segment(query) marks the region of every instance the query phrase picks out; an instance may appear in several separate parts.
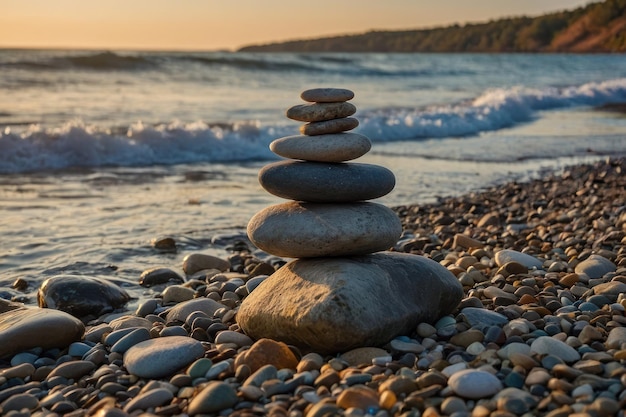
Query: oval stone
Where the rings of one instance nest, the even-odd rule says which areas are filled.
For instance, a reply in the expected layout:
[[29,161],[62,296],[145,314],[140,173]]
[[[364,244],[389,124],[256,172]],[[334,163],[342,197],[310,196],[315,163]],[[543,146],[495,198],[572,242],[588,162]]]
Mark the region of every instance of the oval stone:
[[265,190],[277,196],[287,199],[314,202],[350,202],[374,199],[388,194],[395,185],[395,175],[389,170],[380,166],[369,164],[345,163],[331,163],[300,161],[281,161],[264,166],[259,173],[259,182]]
[[73,342],[81,339],[85,329],[83,323],[72,315],[57,310],[34,308],[19,308],[0,313],[0,358],[11,356],[22,351],[38,347],[45,349],[54,348],[65,348]]
[[454,393],[462,397],[473,399],[477,399],[489,397],[495,394],[502,389],[502,384],[497,377],[485,371],[473,369],[466,369],[454,373],[448,380],[448,385]]
[[319,103],[295,105],[290,108],[286,111],[286,115],[289,119],[306,122],[317,122],[348,117],[356,113],[356,108],[352,103],[344,102],[338,102],[334,103]]
[[293,258],[354,255],[365,254],[386,250],[396,243],[402,232],[402,225],[398,217],[391,209],[379,204],[368,202],[344,204],[292,202],[269,206],[253,216],[247,227],[248,236],[257,247],[273,255]]
[[344,118],[341,118],[323,121],[306,123],[300,127],[300,132],[304,135],[313,136],[327,134],[338,133],[351,130],[357,127],[360,124],[356,118],[348,117]]
[[339,133],[335,134],[320,135],[312,138],[310,136],[300,135],[289,136],[274,140],[270,145],[270,150],[276,154],[285,158],[324,162],[342,162],[358,158],[366,154],[371,148],[371,141],[365,136],[354,133]]
[[303,91],[300,96],[302,100],[309,102],[338,102],[351,100],[354,96],[354,92],[350,90],[346,89],[338,88],[315,88]]
[[125,305],[130,299],[128,293],[120,287],[104,279],[75,275],[58,275],[45,280],[38,291],[37,297],[39,306],[60,310],[82,319],[93,316],[99,316],[113,311]]
[[190,364],[204,355],[204,349],[201,343],[194,339],[183,336],[171,336],[152,339],[139,343],[130,348],[124,355],[123,361],[129,373],[136,375],[142,378],[161,378],[169,376],[184,367]]

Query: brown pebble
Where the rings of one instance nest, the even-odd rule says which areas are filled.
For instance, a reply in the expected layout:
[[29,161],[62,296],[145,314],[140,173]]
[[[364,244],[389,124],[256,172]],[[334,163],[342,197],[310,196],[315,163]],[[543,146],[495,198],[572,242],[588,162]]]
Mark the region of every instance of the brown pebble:
[[342,391],[337,398],[337,405],[345,409],[353,407],[365,410],[369,408],[378,406],[379,401],[377,392],[370,388],[361,385],[357,385],[348,388]]
[[315,136],[324,134],[337,133],[351,130],[357,127],[359,123],[357,119],[349,117],[345,118],[317,122],[306,123],[300,127],[300,132],[305,135],[311,136]]

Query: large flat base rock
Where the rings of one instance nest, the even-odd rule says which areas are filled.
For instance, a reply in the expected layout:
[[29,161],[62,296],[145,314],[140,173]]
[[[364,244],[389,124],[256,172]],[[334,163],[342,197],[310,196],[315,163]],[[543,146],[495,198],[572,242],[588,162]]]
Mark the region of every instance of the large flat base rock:
[[454,275],[438,263],[422,256],[390,252],[381,252],[374,254],[344,258],[323,258],[301,259],[291,261],[265,280],[243,301],[237,316],[238,323],[247,334],[255,339],[269,338],[321,353],[333,353],[345,351],[356,347],[381,345],[400,335],[412,333],[420,322],[433,322],[442,316],[451,313],[463,296],[462,287]]

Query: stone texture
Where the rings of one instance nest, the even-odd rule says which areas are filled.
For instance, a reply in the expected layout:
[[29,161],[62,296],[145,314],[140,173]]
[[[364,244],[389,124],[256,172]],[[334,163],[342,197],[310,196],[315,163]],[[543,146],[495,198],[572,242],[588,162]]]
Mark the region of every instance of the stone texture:
[[616,265],[609,260],[603,257],[598,255],[592,254],[588,258],[576,265],[575,269],[575,273],[579,274],[583,273],[587,275],[591,279],[600,278],[605,274],[609,272],[614,272],[616,269]]
[[391,171],[381,166],[357,163],[331,163],[300,161],[281,161],[267,165],[260,170],[258,177],[260,183],[265,190],[277,196],[291,200],[326,203],[341,202],[353,202],[374,199],[385,195],[392,191],[395,185],[395,176]]
[[402,227],[399,219],[391,209],[379,204],[367,202],[344,204],[333,204],[294,202],[289,202],[268,207],[257,213],[248,224],[248,236],[257,247],[273,255],[293,258],[356,255],[365,254],[388,249],[396,243],[402,232]]
[[358,158],[366,154],[371,148],[371,141],[365,136],[354,133],[339,133],[335,134],[320,135],[313,138],[309,136],[301,135],[288,136],[274,140],[270,145],[270,150],[276,154],[285,158],[324,162],[340,162],[347,161]]
[[222,304],[209,298],[197,298],[184,302],[180,303],[168,310],[166,317],[167,322],[185,322],[188,315],[196,311],[200,311],[205,313],[211,318],[218,309],[226,307]]
[[476,399],[488,397],[492,396],[502,389],[502,385],[500,381],[496,376],[484,371],[472,369],[467,369],[456,372],[449,378],[448,383],[453,392],[465,398]]
[[37,296],[39,306],[60,310],[79,318],[97,317],[103,314],[111,312],[123,306],[129,301],[130,297],[125,290],[109,281],[98,278],[75,275],[58,275],[45,280],[39,289]]
[[204,355],[204,349],[201,343],[194,339],[183,336],[173,336],[169,337],[164,337],[148,340],[137,344],[129,349],[124,355],[124,364],[130,373],[143,378],[161,378],[170,376],[175,372],[188,365]]
[[250,368],[251,372],[255,372],[262,367],[266,365],[272,365],[277,369],[296,369],[298,364],[298,360],[295,355],[285,343],[265,338],[261,338],[253,344],[245,353],[242,362]]
[[381,345],[401,334],[408,334],[422,321],[432,321],[452,311],[462,298],[462,288],[454,276],[446,269],[434,261],[420,256],[395,253],[380,253],[343,259],[336,258],[301,259],[290,262],[271,276],[243,301],[237,316],[238,323],[247,334],[254,338],[266,337],[305,348],[310,348],[320,353],[345,351],[355,347]]
[[357,127],[359,123],[357,119],[350,117],[335,119],[319,122],[312,122],[304,124],[300,128],[300,132],[304,135],[313,136],[325,134],[339,133],[351,130]]
[[498,266],[502,266],[511,261],[516,262],[525,266],[526,268],[531,269],[533,268],[542,269],[543,263],[536,258],[530,255],[520,252],[512,250],[505,249],[500,251],[495,254],[495,261]]
[[232,407],[238,402],[237,392],[228,383],[215,381],[210,383],[203,388],[201,392],[192,399],[188,408],[188,414],[192,415],[215,413]]
[[230,266],[230,261],[211,255],[199,253],[193,253],[186,256],[183,260],[182,270],[188,275],[191,275],[201,270],[216,269],[223,272],[229,270]]
[[560,340],[547,336],[540,336],[531,343],[530,351],[532,354],[545,355],[552,355],[557,357],[566,362],[573,362],[580,359],[580,354],[573,348]]
[[334,102],[330,103],[319,103],[295,105],[287,110],[286,115],[289,119],[305,122],[317,122],[347,117],[352,115],[356,112],[356,108],[352,103],[344,102]]
[[300,96],[301,99],[308,102],[338,102],[351,100],[354,96],[354,92],[350,90],[341,88],[316,88],[303,91]]
[[21,351],[37,347],[45,349],[56,348],[63,348],[80,339],[84,332],[84,326],[82,322],[69,314],[58,310],[34,308],[18,308],[0,313],[0,358],[11,356]]

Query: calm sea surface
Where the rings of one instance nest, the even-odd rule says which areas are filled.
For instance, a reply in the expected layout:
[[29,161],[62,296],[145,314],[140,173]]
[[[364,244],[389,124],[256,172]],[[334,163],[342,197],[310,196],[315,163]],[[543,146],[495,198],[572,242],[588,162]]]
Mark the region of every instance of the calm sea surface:
[[[45,278],[60,273],[77,273],[125,280],[135,296],[149,295],[136,285],[140,272],[155,265],[178,269],[185,254],[196,251],[228,256],[223,243],[242,237],[248,219],[261,208],[281,201],[262,190],[255,179],[260,166],[278,158],[267,149],[270,141],[297,133],[299,124],[284,117],[285,109],[300,102],[299,92],[311,87],[342,87],[354,90],[360,125],[356,130],[373,140],[372,151],[360,160],[389,167],[397,175],[397,189],[379,201],[388,205],[417,204],[507,181],[539,177],[544,169],[560,169],[567,165],[626,154],[626,117],[616,104],[626,103],[626,55],[338,54],[275,54],[0,50],[0,234],[0,297],[35,303],[35,291]],[[150,239],[163,235],[176,238],[180,250],[175,254],[160,254],[151,247]],[[16,278],[24,278],[31,284],[24,294],[10,287]]]

